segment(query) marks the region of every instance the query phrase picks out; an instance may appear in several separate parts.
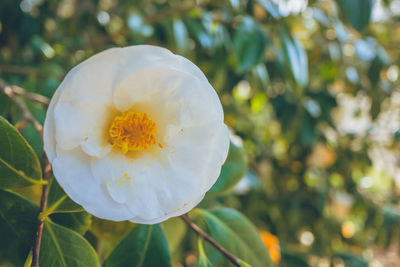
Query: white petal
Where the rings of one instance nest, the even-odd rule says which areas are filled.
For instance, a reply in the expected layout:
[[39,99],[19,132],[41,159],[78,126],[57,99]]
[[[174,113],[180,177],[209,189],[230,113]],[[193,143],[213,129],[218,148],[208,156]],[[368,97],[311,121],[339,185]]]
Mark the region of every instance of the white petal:
[[[60,86],[56,91],[53,96],[49,105],[48,109],[46,113],[46,116],[44,124],[43,135],[44,149],[46,153],[47,157],[51,164],[56,155],[56,141],[55,136],[56,134],[54,116],[54,109],[59,100],[62,90],[62,86]],[[69,75],[73,75],[74,71],[70,71]]]
[[90,155],[101,157],[107,154],[110,150],[111,146],[107,141],[105,137],[107,124],[113,115],[112,98],[112,86],[114,82],[114,74],[117,70],[117,64],[110,64],[109,60],[113,60],[121,54],[119,49],[111,49],[97,55],[75,67],[72,75],[67,75],[59,89],[61,94],[54,108],[54,113],[56,132],[56,139],[59,146],[66,150],[74,148],[82,144],[84,151]]
[[156,224],[166,220],[172,217],[179,216],[188,212],[192,209],[199,204],[204,197],[204,195],[202,195],[197,198],[192,200],[186,204],[185,204],[181,207],[170,213],[165,214],[162,216],[154,219],[148,220],[145,219],[141,217],[134,217],[129,220],[134,223],[145,224]]
[[90,170],[90,164],[91,158],[84,153],[78,148],[67,151],[57,147],[57,155],[52,164],[54,174],[57,180],[71,198],[73,200],[84,207],[87,211],[100,218],[118,221],[131,218],[132,216],[125,206],[118,203],[108,196],[101,184],[96,181]]

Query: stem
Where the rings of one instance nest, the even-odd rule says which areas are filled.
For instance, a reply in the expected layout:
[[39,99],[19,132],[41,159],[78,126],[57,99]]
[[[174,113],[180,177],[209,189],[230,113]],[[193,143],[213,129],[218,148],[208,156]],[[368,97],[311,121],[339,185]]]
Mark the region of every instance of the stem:
[[206,233],[202,230],[193,222],[190,219],[186,214],[180,216],[183,220],[188,226],[205,240],[208,242],[217,249],[232,263],[236,266],[239,267],[243,267],[238,258],[233,255],[224,248],[214,240]]
[[30,100],[41,103],[47,105],[48,105],[50,101],[49,98],[39,94],[27,91],[24,89],[18,86],[13,85],[11,86],[14,93]]
[[53,204],[42,213],[39,214],[39,220],[43,220],[42,221],[56,210],[60,205],[67,197],[67,195],[64,195]]
[[15,74],[28,75],[35,75],[44,76],[44,73],[39,73],[36,69],[27,67],[18,66],[14,65],[2,64],[0,66],[0,72],[11,73]]
[[24,120],[28,121],[28,122],[32,123],[38,133],[42,136],[43,130],[43,128],[41,124],[34,117],[30,111],[26,106],[24,102],[17,98],[14,90],[14,86],[7,85],[6,83],[1,80],[0,81],[0,90],[9,97],[11,101],[13,101],[16,106],[23,112]]
[[41,240],[45,218],[41,219],[40,216],[45,210],[47,205],[48,196],[49,190],[49,185],[50,187],[49,181],[51,177],[51,165],[48,160],[44,153],[45,168],[44,173],[44,180],[48,182],[48,184],[44,185],[42,188],[42,194],[40,204],[39,213],[39,217],[37,225],[36,233],[33,246],[32,249],[32,260],[31,267],[38,267],[39,265],[39,256]]
[[159,21],[166,17],[172,17],[172,16],[177,14],[181,14],[190,10],[197,7],[199,5],[195,2],[191,3],[186,3],[186,1],[183,5],[173,6],[169,8],[167,8],[153,15],[147,16],[145,21],[149,24],[151,24]]

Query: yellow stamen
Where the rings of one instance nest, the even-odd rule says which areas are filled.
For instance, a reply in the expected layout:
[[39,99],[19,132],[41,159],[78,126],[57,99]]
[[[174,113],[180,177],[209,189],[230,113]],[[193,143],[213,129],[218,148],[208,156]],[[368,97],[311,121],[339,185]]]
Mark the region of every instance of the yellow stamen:
[[147,114],[143,112],[125,112],[120,115],[115,117],[109,129],[109,134],[111,141],[113,145],[119,147],[124,154],[130,151],[142,151],[152,145],[157,144],[161,147],[161,146],[156,140],[155,135],[157,132],[157,126],[155,122],[149,118]]

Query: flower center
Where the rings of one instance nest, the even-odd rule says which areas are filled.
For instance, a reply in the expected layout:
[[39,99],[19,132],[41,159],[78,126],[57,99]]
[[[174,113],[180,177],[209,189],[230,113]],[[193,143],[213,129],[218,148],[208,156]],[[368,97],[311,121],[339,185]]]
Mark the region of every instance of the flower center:
[[143,112],[125,112],[120,115],[115,117],[109,129],[109,133],[113,145],[119,147],[124,154],[130,151],[142,151],[152,145],[157,144],[161,147],[161,145],[156,140],[155,135],[157,132],[157,126],[155,122],[149,118],[147,114]]

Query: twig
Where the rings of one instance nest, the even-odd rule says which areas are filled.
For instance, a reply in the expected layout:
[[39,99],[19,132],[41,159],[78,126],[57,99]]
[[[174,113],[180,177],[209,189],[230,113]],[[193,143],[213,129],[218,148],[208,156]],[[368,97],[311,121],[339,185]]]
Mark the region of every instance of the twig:
[[42,95],[31,92],[29,92],[19,86],[11,85],[6,84],[4,81],[0,80],[0,86],[4,93],[8,95],[11,98],[8,94],[10,93],[14,95],[18,95],[33,101],[41,103],[47,105],[50,103],[49,98],[46,97]]
[[18,86],[12,85],[11,87],[14,93],[30,100],[41,103],[47,105],[48,105],[50,101],[49,98],[46,97],[42,95],[31,92],[29,92],[22,88]]
[[37,121],[26,106],[24,102],[17,98],[13,89],[14,88],[10,86],[1,80],[0,81],[0,90],[4,92],[15,104],[23,113],[24,119],[32,123],[38,133],[42,136],[43,128],[41,124]]
[[[39,257],[40,247],[43,229],[45,217],[41,216],[45,210],[47,206],[48,197],[50,181],[52,174],[52,167],[44,152],[43,157],[45,165],[44,171],[43,178],[47,183],[42,187],[42,192],[39,210],[39,214],[38,219],[37,228],[32,249],[32,260],[31,267],[39,267]],[[28,122],[32,123],[38,133],[43,137],[43,128],[41,124],[36,120],[30,111],[21,100],[16,97],[15,87],[7,85],[4,81],[0,80],[0,88],[17,106],[23,113],[24,118],[22,122],[24,123]],[[21,94],[21,96],[26,96],[26,94]],[[23,91],[21,92],[27,92],[21,88]]]
[[29,120],[25,118],[22,118],[24,119],[20,121],[15,124],[15,128],[20,132],[29,124]]
[[32,68],[19,66],[13,65],[3,64],[1,65],[0,66],[0,72],[4,72],[17,74],[26,75],[38,75],[42,76],[45,74]]
[[167,8],[153,15],[150,15],[145,18],[146,23],[151,24],[152,24],[161,20],[164,18],[174,16],[172,15],[179,14],[181,17],[181,14],[190,10],[197,7],[198,6],[195,1],[192,3],[186,3],[182,5],[177,6],[173,6],[169,8]]
[[242,265],[239,261],[239,259],[230,253],[214,240],[206,233],[198,227],[195,223],[191,221],[189,217],[185,214],[180,216],[189,227],[204,239],[217,249],[231,262],[236,266],[238,267],[242,267]]

